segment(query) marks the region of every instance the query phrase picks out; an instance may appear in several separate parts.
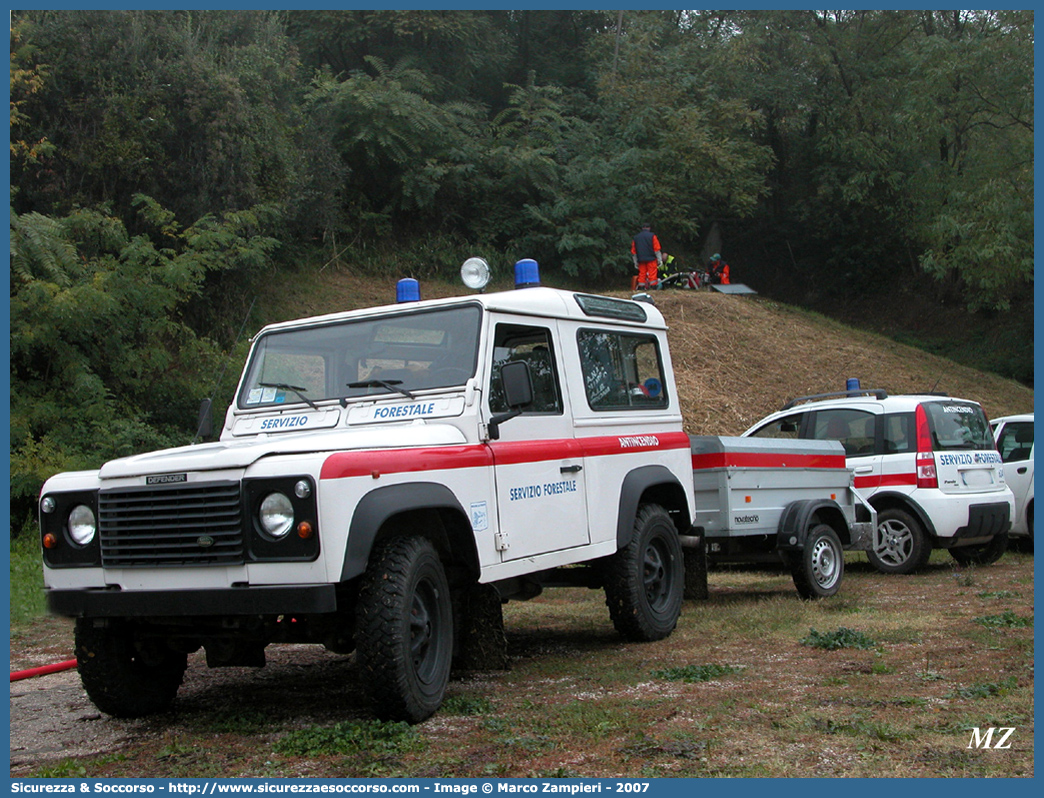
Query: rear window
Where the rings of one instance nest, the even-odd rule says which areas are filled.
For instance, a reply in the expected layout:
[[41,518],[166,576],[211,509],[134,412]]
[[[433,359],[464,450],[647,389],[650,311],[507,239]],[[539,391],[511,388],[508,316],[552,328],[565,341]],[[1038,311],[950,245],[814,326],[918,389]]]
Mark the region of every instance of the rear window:
[[995,448],[992,434],[985,414],[979,405],[967,402],[952,401],[948,402],[927,402],[922,405],[928,417],[934,451],[961,450],[987,450]]

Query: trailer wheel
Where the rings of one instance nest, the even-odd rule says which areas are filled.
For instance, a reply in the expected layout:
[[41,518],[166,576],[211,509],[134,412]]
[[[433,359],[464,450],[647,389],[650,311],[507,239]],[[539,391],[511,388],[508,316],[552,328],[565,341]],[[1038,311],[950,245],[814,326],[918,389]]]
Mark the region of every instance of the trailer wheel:
[[878,512],[878,525],[873,546],[867,553],[869,561],[879,571],[886,574],[908,574],[924,566],[931,553],[931,546],[923,527],[911,514],[904,510],[896,508],[890,508]]
[[451,597],[445,571],[433,544],[423,537],[396,537],[378,546],[371,554],[370,563],[362,578],[357,608],[357,654],[373,695],[376,714],[383,719],[418,723],[433,714],[441,705],[449,677],[453,650],[453,626]]
[[793,559],[792,570],[792,577],[799,594],[806,599],[823,598],[833,596],[839,590],[844,571],[844,555],[842,546],[836,532],[828,524],[819,524],[809,531],[803,550]]
[[75,651],[81,682],[91,701],[102,712],[118,718],[138,718],[169,710],[182,682],[187,665],[187,655],[156,646],[144,645],[136,640],[130,630],[119,625],[96,628],[91,619],[79,618],[75,626]]
[[989,565],[997,561],[1008,548],[1009,536],[1006,532],[994,536],[988,543],[972,546],[954,548],[949,550],[952,558],[959,564],[963,566],[970,565]]
[[634,533],[629,544],[605,560],[605,587],[606,601],[614,626],[621,635],[633,641],[651,641],[665,638],[674,630],[679,616],[684,590],[684,571],[683,556],[677,531],[666,510],[654,503],[640,506],[635,520]]

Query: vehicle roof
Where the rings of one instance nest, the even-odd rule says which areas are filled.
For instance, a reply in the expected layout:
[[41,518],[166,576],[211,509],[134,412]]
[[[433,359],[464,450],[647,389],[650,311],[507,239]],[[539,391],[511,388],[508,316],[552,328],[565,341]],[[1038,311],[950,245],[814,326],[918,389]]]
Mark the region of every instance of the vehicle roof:
[[877,406],[893,411],[901,412],[914,410],[918,405],[924,402],[954,401],[977,405],[979,402],[943,394],[899,394],[897,395],[888,395],[883,398],[866,395],[807,401],[775,412],[771,416],[781,415],[804,410]]
[[[594,324],[608,324],[666,330],[666,324],[661,313],[650,303],[543,287],[531,287],[517,290],[400,303],[352,310],[270,324],[261,329],[254,337],[273,331],[327,324],[388,314],[467,304],[478,304],[491,311],[538,317],[581,320]],[[612,303],[623,303],[618,307],[641,308],[645,314],[645,321],[622,319],[604,315],[585,313],[576,297],[585,297],[608,300]]]
[[1025,421],[1034,422],[1034,412],[1019,414],[998,417],[991,420],[991,424],[1005,423],[1010,422],[1023,422]]

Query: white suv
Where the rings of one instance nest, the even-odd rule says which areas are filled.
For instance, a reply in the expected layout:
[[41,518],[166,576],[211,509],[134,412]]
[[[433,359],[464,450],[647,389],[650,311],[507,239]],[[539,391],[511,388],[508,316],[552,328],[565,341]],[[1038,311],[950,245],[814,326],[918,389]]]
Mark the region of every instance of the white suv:
[[878,512],[878,532],[868,558],[881,573],[907,574],[925,565],[933,548],[947,548],[958,563],[994,563],[1006,550],[1009,530],[1016,515],[1013,493],[1004,480],[1002,463],[984,411],[977,402],[941,395],[889,395],[884,390],[856,390],[798,398],[744,432],[744,436],[841,440],[854,473],[855,485]]
[[991,422],[997,446],[1004,464],[1006,480],[1015,497],[1015,513],[1011,531],[1012,536],[1026,536],[1032,548],[1033,530],[1034,477],[1034,413],[1030,413],[997,418]]

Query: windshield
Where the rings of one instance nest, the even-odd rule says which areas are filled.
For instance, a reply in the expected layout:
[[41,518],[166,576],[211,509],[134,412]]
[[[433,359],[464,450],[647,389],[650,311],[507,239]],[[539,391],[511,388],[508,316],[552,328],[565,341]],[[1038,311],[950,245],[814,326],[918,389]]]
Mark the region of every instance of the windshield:
[[385,394],[412,395],[413,391],[460,386],[475,374],[481,312],[476,304],[320,325],[314,327],[266,333],[255,344],[238,400],[238,407],[248,409],[294,403],[313,404],[326,400]]
[[934,451],[941,451],[954,449],[977,450],[995,449],[993,436],[984,412],[977,404],[960,401],[947,402],[928,402],[923,405],[927,412],[931,429]]

